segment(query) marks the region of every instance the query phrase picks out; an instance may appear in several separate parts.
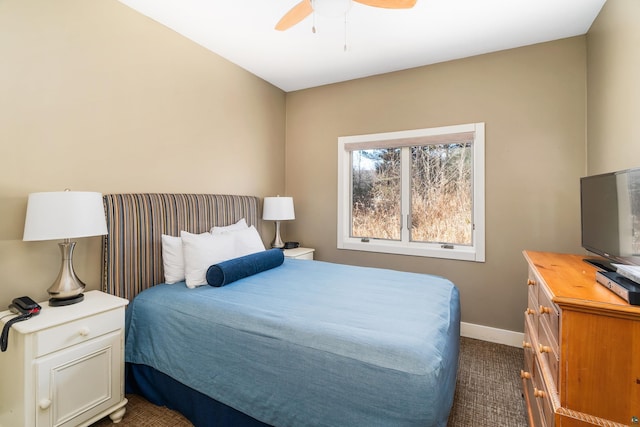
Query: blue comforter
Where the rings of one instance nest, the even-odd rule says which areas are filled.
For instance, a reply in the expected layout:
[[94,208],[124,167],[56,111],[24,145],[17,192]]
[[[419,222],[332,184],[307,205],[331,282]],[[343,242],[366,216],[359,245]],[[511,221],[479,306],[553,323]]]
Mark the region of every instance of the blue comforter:
[[458,362],[460,315],[458,290],[450,281],[436,276],[301,260],[286,259],[283,265],[219,288],[205,286],[189,290],[184,284],[158,285],[144,291],[133,300],[127,311],[126,362],[151,366],[186,385],[268,424],[279,426],[445,426],[453,400]]

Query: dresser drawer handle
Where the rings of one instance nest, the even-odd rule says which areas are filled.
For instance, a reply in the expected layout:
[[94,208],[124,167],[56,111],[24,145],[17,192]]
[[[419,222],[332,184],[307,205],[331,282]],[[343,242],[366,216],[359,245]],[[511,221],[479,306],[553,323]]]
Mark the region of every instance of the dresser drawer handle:
[[540,305],[539,310],[540,314],[549,314],[553,311],[552,310],[550,307],[545,307],[547,306]]
[[532,315],[536,314],[536,311],[530,308],[528,308],[525,310],[525,314],[528,315]]
[[529,379],[531,378],[531,374],[530,373],[523,370],[522,371],[521,369],[520,374],[521,379]]
[[552,350],[549,346],[545,346],[541,344],[539,344],[539,352],[542,353],[551,353],[552,351]]
[[80,336],[85,337],[89,335],[90,334],[90,330],[87,326],[83,327],[79,330],[79,334]]
[[537,285],[537,282],[536,281],[532,279],[528,279],[527,281],[527,285],[529,286],[533,286]]
[[534,397],[540,398],[544,398],[546,397],[546,393],[542,390],[540,390],[534,387]]
[[44,398],[46,399],[41,399],[39,402],[39,407],[44,410],[48,409],[52,403],[50,399],[48,399]]
[[532,348],[532,344],[528,342],[524,341],[523,340],[523,345],[522,343],[523,348]]

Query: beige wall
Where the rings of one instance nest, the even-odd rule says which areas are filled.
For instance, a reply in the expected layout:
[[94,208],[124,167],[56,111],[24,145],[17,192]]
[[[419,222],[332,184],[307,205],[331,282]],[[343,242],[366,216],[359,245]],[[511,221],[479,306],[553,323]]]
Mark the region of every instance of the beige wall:
[[[264,196],[284,192],[284,153],[285,93],[114,0],[2,0],[0,5],[0,199],[0,311],[13,297],[27,295],[40,300],[47,298],[46,290],[58,273],[60,258],[56,242],[21,242],[27,196],[29,192],[71,189],[103,192],[218,192]],[[100,238],[79,239],[74,259],[77,273],[91,290],[99,287]],[[264,227],[266,233],[272,232],[272,226]]]
[[[580,250],[579,223],[579,178],[585,172],[586,50],[585,36],[568,39],[286,94],[286,190],[295,200],[296,220],[286,225],[286,237],[317,249],[317,258],[323,260],[435,274],[449,277],[461,290],[462,321],[514,331],[523,330],[522,313],[526,305],[526,265],[521,254],[522,249],[575,252]],[[486,122],[486,264],[350,251],[336,249],[337,159],[337,136],[382,132],[466,123]]]
[[588,42],[588,174],[596,174],[640,166],[640,0],[608,0],[589,31],[587,38]]

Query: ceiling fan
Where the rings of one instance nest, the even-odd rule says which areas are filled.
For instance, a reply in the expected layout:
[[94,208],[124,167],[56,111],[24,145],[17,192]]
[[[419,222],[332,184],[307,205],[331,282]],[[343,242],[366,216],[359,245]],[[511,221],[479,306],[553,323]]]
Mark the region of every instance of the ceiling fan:
[[[317,2],[328,1],[326,0],[302,0],[286,13],[275,26],[275,29],[281,31],[285,31],[298,23],[314,12],[314,4]],[[417,0],[352,0],[358,3],[368,6],[391,9],[406,9],[411,8],[415,5]]]

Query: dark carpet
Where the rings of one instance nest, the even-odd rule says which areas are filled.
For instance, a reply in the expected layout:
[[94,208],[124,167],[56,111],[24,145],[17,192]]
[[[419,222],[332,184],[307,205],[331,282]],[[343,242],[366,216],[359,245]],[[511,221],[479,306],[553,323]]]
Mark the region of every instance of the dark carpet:
[[453,406],[449,419],[448,427],[527,427],[525,403],[522,394],[522,385],[520,377],[520,371],[523,365],[523,349],[466,338],[461,338],[461,349],[460,353],[457,383]]

